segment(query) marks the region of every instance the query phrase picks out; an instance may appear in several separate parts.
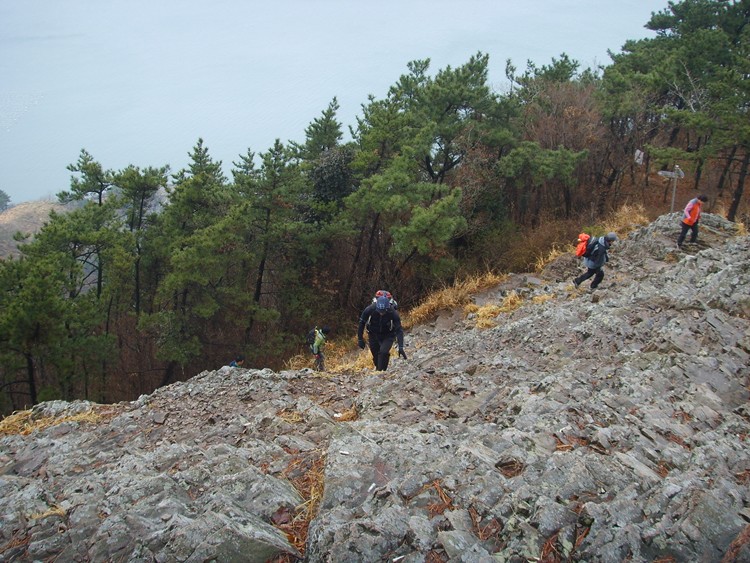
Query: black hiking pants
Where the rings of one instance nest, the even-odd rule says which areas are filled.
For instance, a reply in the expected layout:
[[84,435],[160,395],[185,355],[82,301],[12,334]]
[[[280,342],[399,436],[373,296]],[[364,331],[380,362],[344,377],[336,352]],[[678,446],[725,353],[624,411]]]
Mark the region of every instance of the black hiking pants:
[[322,351],[314,355],[315,361],[314,365],[316,371],[325,371],[325,357]]
[[686,237],[688,231],[691,231],[691,236],[690,243],[694,243],[697,241],[698,233],[698,220],[693,225],[689,225],[681,221],[681,232],[678,238],[677,243],[678,246],[682,245]]
[[372,333],[368,333],[369,348],[371,352],[376,370],[381,371],[387,370],[390,357],[390,351],[393,345],[396,335],[388,333],[382,334]]
[[575,285],[578,286],[584,281],[594,276],[594,278],[591,284],[591,289],[594,289],[600,284],[604,277],[604,273],[603,268],[597,268],[595,269],[587,268],[587,272],[576,278],[575,279]]

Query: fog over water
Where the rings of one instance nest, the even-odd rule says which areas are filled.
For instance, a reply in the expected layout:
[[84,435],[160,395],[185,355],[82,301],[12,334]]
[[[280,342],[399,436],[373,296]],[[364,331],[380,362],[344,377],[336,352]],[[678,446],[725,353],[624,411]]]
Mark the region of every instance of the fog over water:
[[539,67],[566,53],[584,68],[611,63],[606,51],[618,52],[626,40],[655,36],[644,28],[652,13],[667,8],[667,0],[460,0],[382,0],[376,3],[353,0],[18,0],[0,0],[0,187],[15,203],[51,197],[71,184],[67,168],[84,148],[107,169],[171,165],[172,173],[187,166],[191,149],[201,137],[214,160],[222,160],[227,175],[240,154],[265,152],[277,138],[283,142],[304,140],[304,129],[337,97],[340,107],[338,118],[347,132],[370,94],[382,99],[412,60],[430,58],[430,76],[447,66],[458,67],[479,51],[490,56],[489,82],[498,93],[506,91],[505,66],[508,58],[521,72],[529,59]]

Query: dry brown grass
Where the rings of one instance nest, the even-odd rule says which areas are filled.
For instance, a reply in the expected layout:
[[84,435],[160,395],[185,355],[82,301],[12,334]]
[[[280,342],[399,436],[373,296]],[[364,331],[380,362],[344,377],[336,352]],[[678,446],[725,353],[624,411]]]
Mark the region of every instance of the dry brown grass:
[[46,518],[52,516],[56,516],[63,517],[66,515],[66,511],[62,508],[57,505],[53,505],[47,510],[41,513],[31,515],[30,519],[41,519]]
[[642,226],[648,225],[651,221],[649,218],[643,205],[633,205],[627,204],[622,206],[608,216],[604,222],[602,230],[603,234],[610,232],[615,232],[621,240],[630,232]]
[[555,299],[556,295],[554,294],[543,294],[541,295],[537,295],[532,297],[531,301],[535,304],[540,304]]
[[472,296],[482,291],[495,286],[505,280],[507,276],[488,272],[481,275],[472,276],[431,293],[423,302],[403,316],[402,323],[405,329],[422,324],[435,318],[440,310],[450,310],[464,307],[471,302]]
[[750,525],[746,525],[745,527],[730,544],[729,548],[723,557],[720,563],[736,563],[739,559],[740,553],[743,547],[750,543]]
[[523,303],[523,297],[515,291],[510,291],[504,298],[500,308],[501,312],[508,313],[514,310],[519,308]]
[[30,535],[21,535],[21,533],[17,531],[14,531],[13,535],[9,541],[4,545],[0,547],[0,555],[4,554],[6,551],[20,547],[28,545],[30,543],[31,537]]
[[[324,349],[325,357],[325,372],[316,372],[314,376],[321,377],[329,377],[333,374],[342,372],[344,370],[353,369],[352,362],[352,356],[353,352],[356,348],[356,339],[346,338],[347,339],[331,340],[327,341]],[[314,357],[305,348],[305,352],[294,356],[285,362],[285,368],[291,370],[299,370],[305,368],[313,368],[314,364]]]
[[572,251],[557,244],[553,244],[549,251],[545,254],[542,254],[537,257],[534,264],[534,271],[538,273],[542,272],[547,265],[561,256]]
[[465,308],[465,312],[468,313],[472,312],[476,313],[476,328],[492,328],[496,326],[495,319],[501,312],[501,307],[496,304],[486,305],[482,307],[479,307],[473,304]]
[[76,422],[97,423],[102,420],[102,416],[98,413],[92,410],[72,415],[57,417],[41,417],[34,420],[32,410],[27,410],[13,413],[0,421],[0,435],[27,435],[36,430],[42,430],[66,422]]
[[443,514],[447,510],[453,510],[454,508],[452,499],[442,487],[440,480],[435,480],[431,483],[424,486],[422,490],[434,489],[438,497],[438,500],[429,504],[428,509],[431,517]]
[[472,506],[468,511],[472,521],[474,533],[481,541],[485,541],[496,536],[501,532],[502,532],[503,526],[496,518],[491,518],[489,522],[485,525],[482,524],[482,520],[476,509]]
[[522,306],[524,299],[517,292],[512,291],[504,297],[502,304],[491,304],[480,307],[472,304],[464,308],[466,313],[476,313],[476,328],[492,328],[497,326],[495,320],[497,316],[503,313],[509,313]]
[[[290,479],[290,482],[305,502],[295,508],[294,515],[287,521],[275,525],[285,533],[289,541],[299,552],[304,554],[310,522],[318,512],[318,508],[323,497],[325,476],[325,457],[321,455],[315,458],[304,460],[297,458],[292,459],[286,473],[299,473],[299,476]],[[304,471],[300,472],[300,464],[305,464]]]
[[276,413],[278,417],[288,423],[293,424],[299,423],[304,421],[303,415],[298,411],[281,410]]

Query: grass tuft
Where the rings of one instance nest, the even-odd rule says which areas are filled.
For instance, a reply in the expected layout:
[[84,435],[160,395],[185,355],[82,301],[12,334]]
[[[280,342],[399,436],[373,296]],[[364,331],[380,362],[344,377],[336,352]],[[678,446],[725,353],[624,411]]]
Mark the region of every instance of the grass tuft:
[[32,410],[25,410],[16,412],[0,420],[0,435],[27,435],[35,431],[41,430],[67,422],[74,422],[97,423],[102,419],[101,415],[91,410],[81,413],[58,417],[43,417],[35,419]]
[[47,510],[41,513],[31,515],[31,519],[43,519],[52,516],[66,517],[66,511],[62,508],[57,505],[53,505]]

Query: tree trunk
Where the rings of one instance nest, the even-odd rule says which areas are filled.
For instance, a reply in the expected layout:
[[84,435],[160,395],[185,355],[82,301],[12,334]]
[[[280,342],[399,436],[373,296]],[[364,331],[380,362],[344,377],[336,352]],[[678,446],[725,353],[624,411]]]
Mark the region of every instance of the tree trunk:
[[379,220],[380,214],[376,214],[374,218],[368,239],[367,246],[367,260],[365,266],[362,278],[369,280],[372,278],[372,274],[374,270],[375,243],[377,230],[378,230]]
[[350,298],[356,269],[360,259],[364,242],[365,232],[364,229],[360,232],[357,242],[355,253],[350,267],[348,276],[345,282],[344,291],[341,292],[341,297],[340,304],[342,307],[347,306],[350,302]]
[[744,158],[742,162],[736,188],[733,197],[727,218],[730,221],[734,222],[736,217],[736,216],[744,190],[744,183],[747,176],[748,168],[750,161],[750,151],[746,150]]
[[700,158],[698,161],[696,168],[694,179],[694,189],[697,190],[699,189],[700,182],[702,174],[704,162],[704,159]]
[[723,169],[718,183],[717,190],[717,198],[722,198],[725,183],[730,171],[735,156],[738,149],[738,145],[734,145],[731,150],[730,154],[727,158],[726,164]]
[[163,387],[167,385],[173,377],[176,366],[177,368],[177,363],[174,361],[170,361],[166,369],[163,377],[159,387]]
[[141,301],[140,297],[141,289],[141,254],[140,243],[136,243],[136,258],[134,262],[134,308],[136,317],[140,317],[141,305]]
[[37,392],[35,378],[34,360],[31,354],[24,354],[26,360],[27,380],[28,385],[31,404],[34,405],[37,403]]

